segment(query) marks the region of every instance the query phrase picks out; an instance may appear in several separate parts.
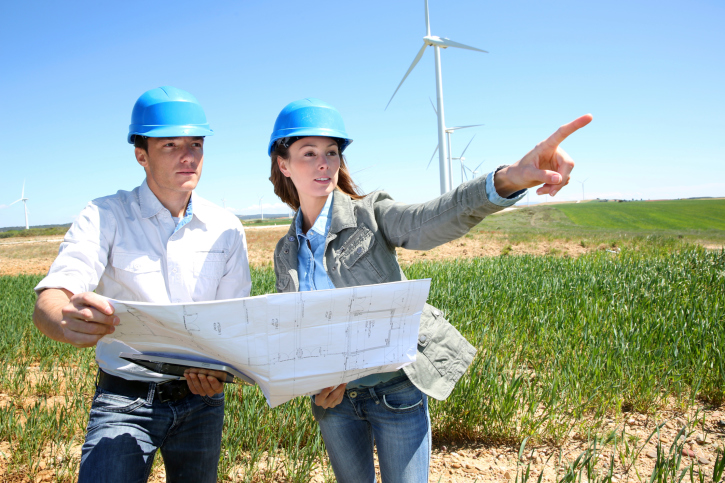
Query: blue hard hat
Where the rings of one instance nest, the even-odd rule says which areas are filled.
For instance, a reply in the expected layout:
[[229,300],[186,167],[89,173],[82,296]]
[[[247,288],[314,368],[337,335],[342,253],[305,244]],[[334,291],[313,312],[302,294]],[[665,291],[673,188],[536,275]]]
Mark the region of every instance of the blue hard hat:
[[307,98],[292,102],[283,108],[276,120],[267,153],[271,155],[275,142],[281,138],[314,136],[337,138],[341,139],[340,150],[341,154],[352,141],[347,134],[341,115],[334,107],[318,99]]
[[196,98],[191,93],[167,85],[150,90],[141,95],[134,106],[127,141],[133,145],[136,134],[150,137],[210,136],[214,133],[210,128],[203,110]]

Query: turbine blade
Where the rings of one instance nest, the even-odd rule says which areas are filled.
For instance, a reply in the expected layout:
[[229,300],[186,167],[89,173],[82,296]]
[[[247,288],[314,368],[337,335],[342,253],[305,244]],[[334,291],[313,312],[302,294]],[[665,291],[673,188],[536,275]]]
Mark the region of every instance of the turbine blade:
[[429,100],[433,109],[437,116],[437,110],[434,104],[433,103],[431,98],[429,96]]
[[437,145],[434,151],[433,155],[432,155],[426,168],[426,170],[428,169],[437,152],[439,148],[439,145]]
[[17,200],[12,203],[11,202],[8,206],[7,204],[8,207],[11,206],[20,201],[22,201],[22,197],[21,199]]
[[426,30],[426,35],[429,36],[430,34],[429,12],[428,5],[428,0],[425,0],[425,10]]
[[466,151],[472,142],[475,137],[475,135],[474,135],[466,146],[462,153],[461,154],[460,156],[462,159]]
[[475,167],[473,171],[477,171],[479,167],[483,164],[484,161],[482,161],[476,168]]
[[423,44],[423,47],[419,51],[411,65],[398,86],[393,94],[385,108],[386,111],[387,108],[407,77],[413,69],[417,64],[422,56],[428,44]]
[[453,130],[464,129],[466,128],[483,126],[486,124],[479,124],[477,125],[468,125],[455,127],[449,128],[445,128],[448,130]]
[[440,40],[442,45],[449,47],[460,48],[470,50],[486,53],[488,53],[487,51],[470,46],[456,42],[446,38],[441,38]]

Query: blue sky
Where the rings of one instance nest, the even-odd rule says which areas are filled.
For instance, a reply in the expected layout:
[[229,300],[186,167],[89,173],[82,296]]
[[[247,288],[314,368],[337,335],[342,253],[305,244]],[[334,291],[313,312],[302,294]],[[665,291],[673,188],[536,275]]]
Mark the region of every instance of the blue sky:
[[[89,200],[139,185],[144,175],[125,139],[134,101],[146,90],[166,84],[190,91],[201,101],[216,135],[206,140],[204,173],[197,191],[204,197],[242,213],[257,212],[260,196],[266,213],[285,211],[271,188],[266,147],[276,115],[288,102],[304,97],[319,97],[340,109],[354,143],[345,151],[355,178],[365,191],[385,188],[397,201],[418,202],[438,196],[437,159],[425,170],[437,142],[436,119],[428,99],[435,96],[433,52],[429,49],[386,111],[385,106],[421,45],[425,29],[423,0],[371,1],[364,2],[312,1],[163,2],[6,2],[0,21],[0,125],[6,141],[1,148],[0,227],[24,224],[21,204],[4,207],[19,198],[24,179],[31,225],[71,222]],[[485,124],[453,135],[454,157],[476,135],[465,157],[482,172],[514,162],[564,122],[591,111],[594,121],[562,145],[577,162],[573,178],[585,181],[586,197],[665,198],[725,195],[725,5],[715,1],[509,2],[430,0],[431,33],[486,50],[489,54],[453,49],[441,51],[446,125]],[[581,184],[573,182],[556,199],[581,199]],[[460,168],[453,167],[455,185],[460,182]],[[531,193],[531,202],[544,199]]]

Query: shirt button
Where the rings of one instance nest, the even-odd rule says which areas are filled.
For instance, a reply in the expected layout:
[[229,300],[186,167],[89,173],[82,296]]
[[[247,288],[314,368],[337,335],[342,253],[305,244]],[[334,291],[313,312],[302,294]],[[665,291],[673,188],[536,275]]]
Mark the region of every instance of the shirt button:
[[356,398],[357,394],[358,395],[356,391],[353,391],[349,393],[349,397],[352,398]]
[[296,239],[292,236],[291,236],[287,239],[291,242],[292,242]]
[[427,336],[425,335],[420,335],[419,337],[419,341],[421,344],[426,342],[427,338]]
[[177,273],[178,269],[177,271],[177,268],[173,268],[172,272],[175,273]]
[[357,254],[361,254],[363,250],[362,247],[358,247],[356,251]]
[[336,269],[336,268],[334,265],[332,268],[332,271],[335,271]]
[[285,254],[289,253],[289,251],[290,250],[286,249],[284,251]]

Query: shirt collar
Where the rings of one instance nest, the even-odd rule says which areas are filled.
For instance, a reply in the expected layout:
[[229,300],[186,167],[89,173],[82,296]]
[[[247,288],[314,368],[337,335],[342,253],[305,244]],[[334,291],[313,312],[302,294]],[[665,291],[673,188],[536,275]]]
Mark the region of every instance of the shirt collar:
[[[333,194],[330,193],[320,213],[311,228],[312,231],[324,238],[329,230],[331,210],[333,203]],[[302,227],[303,221],[303,217],[300,209],[295,221],[298,242],[300,236],[306,237]]]
[[[139,189],[139,201],[142,218],[149,218],[154,216],[166,208],[161,203],[148,186],[145,178]],[[204,200],[197,195],[195,191],[192,191],[189,204],[187,206],[184,216],[184,218],[191,215],[195,216],[203,223],[205,215],[204,204]]]

